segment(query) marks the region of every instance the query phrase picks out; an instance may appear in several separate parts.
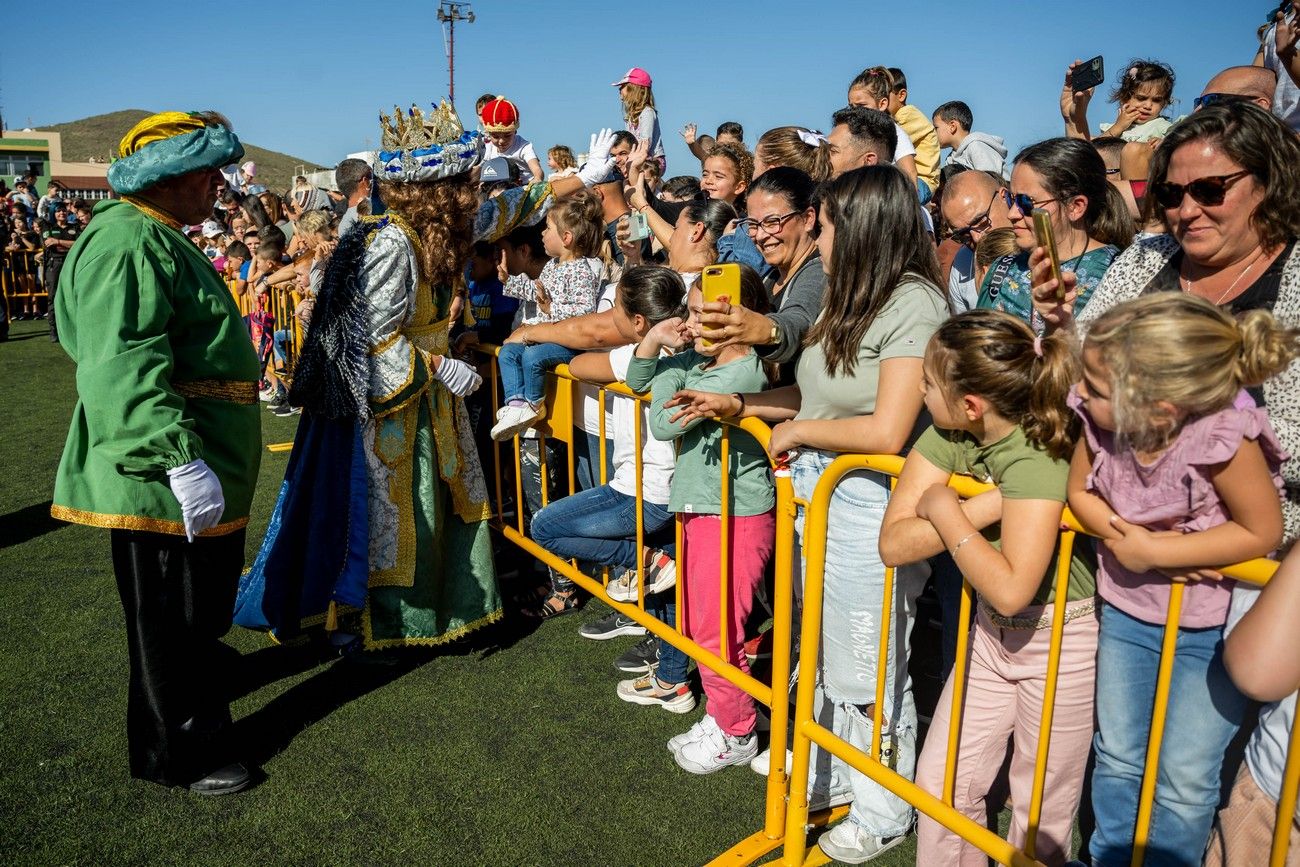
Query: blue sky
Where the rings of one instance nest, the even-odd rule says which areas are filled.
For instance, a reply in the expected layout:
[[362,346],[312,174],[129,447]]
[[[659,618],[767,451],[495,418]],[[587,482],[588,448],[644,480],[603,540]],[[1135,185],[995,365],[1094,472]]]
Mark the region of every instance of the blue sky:
[[[478,0],[475,24],[457,27],[457,105],[468,125],[475,98],[482,92],[504,93],[521,107],[523,133],[542,151],[556,142],[584,151],[589,131],[622,123],[614,82],[633,64],[651,71],[672,175],[698,171],[677,131],[689,120],[710,132],[723,120],[740,120],[750,144],[766,129],[790,122],[825,130],[831,112],[845,103],[847,83],[864,65],[900,66],[909,76],[911,101],[927,114],[947,99],[962,99],[972,106],[977,130],[1003,135],[1012,149],[1061,132],[1057,100],[1064,69],[1072,59],[1105,55],[1108,80],[1132,57],[1155,57],[1173,65],[1177,74],[1175,116],[1187,112],[1209,76],[1225,66],[1250,63],[1269,0],[1026,2],[777,2],[721,3],[660,0],[640,6],[605,2],[518,2]],[[222,110],[247,141],[327,165],[377,142],[379,108],[434,101],[447,90],[447,68],[434,0],[248,2],[244,0],[197,4],[140,0],[124,3],[70,1],[59,4],[57,25],[34,20],[25,40],[9,39],[0,51],[0,96],[8,128],[50,124],[124,108]],[[1091,114],[1092,123],[1113,119],[1113,109],[1099,94]]]

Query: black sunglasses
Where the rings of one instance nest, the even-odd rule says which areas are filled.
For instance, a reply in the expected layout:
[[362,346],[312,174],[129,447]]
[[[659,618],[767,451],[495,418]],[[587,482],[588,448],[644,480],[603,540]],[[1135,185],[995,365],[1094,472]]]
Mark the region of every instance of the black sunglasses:
[[1249,98],[1241,94],[1221,93],[1207,93],[1195,98],[1193,103],[1194,107],[1194,111],[1203,107],[1207,107],[1215,104],[1236,102],[1241,101],[1245,101]]
[[1227,189],[1238,180],[1252,173],[1248,170],[1243,170],[1233,174],[1200,178],[1185,184],[1180,184],[1164,181],[1151,185],[1149,191],[1160,206],[1166,209],[1178,208],[1182,203],[1185,195],[1190,195],[1196,203],[1206,206],[1217,206],[1223,204]]

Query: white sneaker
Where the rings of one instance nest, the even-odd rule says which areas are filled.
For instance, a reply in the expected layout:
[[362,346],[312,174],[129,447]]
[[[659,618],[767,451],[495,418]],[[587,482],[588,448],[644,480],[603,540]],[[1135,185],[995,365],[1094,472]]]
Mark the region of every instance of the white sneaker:
[[544,405],[534,407],[526,403],[522,405],[504,407],[496,424],[491,430],[490,435],[493,440],[499,442],[507,441],[520,432],[530,427],[544,417]]
[[[771,752],[771,748],[769,747],[756,755],[750,762],[751,769],[757,774],[764,777],[768,776],[770,770]],[[793,752],[790,750],[785,750],[785,771],[788,776],[791,772],[793,759]]]
[[851,820],[845,820],[834,827],[820,838],[818,846],[824,853],[833,859],[848,864],[857,864],[864,863],[899,845],[907,839],[907,834],[885,838],[877,837]]
[[661,686],[654,672],[641,677],[620,681],[617,687],[617,696],[627,702],[647,706],[659,706],[669,712],[683,714],[693,710],[696,704],[695,696],[687,683],[674,684],[667,687]]
[[667,742],[667,747],[670,752],[675,754],[688,743],[698,740],[710,731],[719,730],[716,721],[707,713],[687,731],[672,738]]
[[710,774],[729,766],[748,763],[757,753],[757,737],[753,733],[740,737],[729,735],[723,732],[716,725],[699,740],[686,743],[674,755],[677,764],[686,771],[699,775]]
[[[647,584],[646,595],[662,592],[676,586],[676,564],[674,559],[661,551],[654,551],[651,564],[644,568]],[[635,602],[637,598],[638,577],[636,567],[624,571],[616,580],[610,582],[607,591],[612,600],[625,602]]]

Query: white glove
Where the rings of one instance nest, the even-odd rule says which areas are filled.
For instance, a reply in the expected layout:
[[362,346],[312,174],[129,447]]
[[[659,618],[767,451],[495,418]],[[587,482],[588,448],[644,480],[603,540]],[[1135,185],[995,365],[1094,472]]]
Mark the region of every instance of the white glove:
[[212,528],[219,523],[225,508],[224,497],[219,479],[203,460],[199,459],[167,471],[172,492],[180,504],[187,538],[191,543],[202,531]]
[[587,157],[588,161],[604,161],[609,159],[610,151],[613,145],[615,136],[614,131],[608,128],[602,128],[599,132],[591,134]]
[[482,378],[471,365],[463,361],[443,356],[434,373],[435,378],[457,397],[464,397],[475,391],[482,384]]
[[608,129],[603,129],[591,136],[587,160],[578,172],[578,177],[588,189],[598,183],[603,182],[608,175],[609,168],[614,162],[609,155],[614,139],[614,133]]

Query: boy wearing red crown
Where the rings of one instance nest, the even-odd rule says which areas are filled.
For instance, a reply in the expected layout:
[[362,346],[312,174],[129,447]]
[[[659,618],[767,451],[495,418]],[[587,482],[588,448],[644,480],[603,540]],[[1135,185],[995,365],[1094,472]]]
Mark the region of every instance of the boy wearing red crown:
[[543,178],[541,165],[531,142],[518,134],[520,118],[517,106],[503,96],[499,96],[484,105],[480,112],[480,119],[486,138],[485,160],[497,157],[503,157],[519,168],[522,184]]

